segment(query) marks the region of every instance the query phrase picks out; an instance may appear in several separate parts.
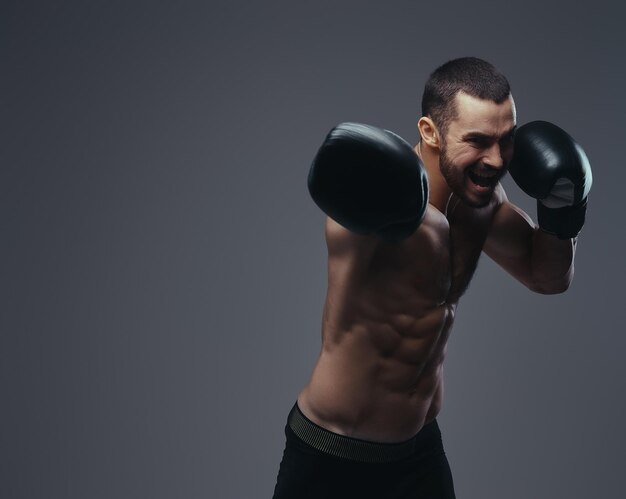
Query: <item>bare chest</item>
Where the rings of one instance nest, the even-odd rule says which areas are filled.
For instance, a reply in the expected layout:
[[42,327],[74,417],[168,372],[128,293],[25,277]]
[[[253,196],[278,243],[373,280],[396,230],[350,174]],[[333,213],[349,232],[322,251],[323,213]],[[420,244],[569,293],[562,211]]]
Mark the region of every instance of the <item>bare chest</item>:
[[487,234],[490,220],[489,211],[459,207],[447,218],[435,208],[429,209],[422,225],[412,239],[411,243],[400,250],[395,259],[388,255],[381,255],[387,270],[391,270],[389,266],[395,267],[397,282],[409,283],[419,297],[433,304],[456,303],[468,288],[477,266]]
[[456,303],[468,288],[477,266],[488,232],[493,213],[494,204],[479,209],[473,208],[457,201],[449,212],[447,217],[449,229],[448,234],[449,267],[450,287],[448,291],[447,302]]
[[450,285],[446,302],[456,303],[468,288],[477,266],[487,234],[488,228],[487,218],[478,216],[470,217],[460,213],[456,218],[450,220],[448,243]]

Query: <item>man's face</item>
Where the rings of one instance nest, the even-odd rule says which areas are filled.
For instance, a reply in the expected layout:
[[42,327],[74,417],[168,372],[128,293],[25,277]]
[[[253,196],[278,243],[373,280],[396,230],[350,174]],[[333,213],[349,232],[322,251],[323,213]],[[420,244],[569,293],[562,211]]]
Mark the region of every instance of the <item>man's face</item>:
[[479,99],[460,92],[455,96],[456,102],[457,118],[451,122],[440,146],[440,170],[453,192],[467,204],[474,207],[482,207],[488,204],[498,182],[506,173],[513,151],[513,135],[516,123],[515,105],[512,96],[500,104],[487,100]]

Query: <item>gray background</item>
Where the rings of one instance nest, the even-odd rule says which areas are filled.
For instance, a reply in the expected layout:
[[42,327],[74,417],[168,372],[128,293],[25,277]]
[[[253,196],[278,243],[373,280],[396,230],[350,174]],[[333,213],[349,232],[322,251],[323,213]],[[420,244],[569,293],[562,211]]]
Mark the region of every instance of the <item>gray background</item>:
[[[459,498],[569,498],[614,497],[622,495],[626,439],[623,281],[623,125],[625,84],[623,14],[610,2],[415,2],[211,2],[5,2],[1,4],[0,328],[0,496],[4,498],[264,498],[272,494],[284,443],[284,422],[318,355],[326,273],[323,215],[308,197],[305,181],[309,163],[328,130],[339,121],[359,121],[390,128],[415,144],[423,84],[433,68],[452,58],[473,54],[493,62],[510,78],[520,123],[543,118],[564,127],[585,147],[595,172],[587,221],[579,242],[574,283],[565,295],[545,296],[531,293],[485,257],[459,309],[446,363],[446,399],[439,419]],[[508,197],[535,218],[534,204],[506,177]]]

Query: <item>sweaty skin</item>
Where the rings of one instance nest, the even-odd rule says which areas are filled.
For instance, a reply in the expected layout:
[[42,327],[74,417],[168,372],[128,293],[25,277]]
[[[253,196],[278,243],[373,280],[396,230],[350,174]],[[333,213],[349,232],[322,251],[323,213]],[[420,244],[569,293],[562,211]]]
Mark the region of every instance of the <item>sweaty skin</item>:
[[[500,181],[513,154],[513,135],[516,119],[512,96],[500,103],[479,99],[460,92],[455,96],[457,115],[450,123],[444,139],[430,117],[421,117],[418,123],[421,140],[416,150],[427,170],[429,183],[429,204],[422,224],[409,238],[397,244],[386,243],[373,236],[357,235],[327,217],[325,230],[328,253],[328,287],[322,322],[322,350],[309,381],[298,396],[298,405],[305,415],[320,426],[343,435],[379,442],[399,442],[412,437],[439,413],[443,398],[443,363],[457,305],[468,286],[483,251],[507,272],[534,292],[549,294],[564,292],[573,278],[576,239],[561,240],[540,230],[523,210],[510,203]],[[491,179],[486,187],[484,175]]]

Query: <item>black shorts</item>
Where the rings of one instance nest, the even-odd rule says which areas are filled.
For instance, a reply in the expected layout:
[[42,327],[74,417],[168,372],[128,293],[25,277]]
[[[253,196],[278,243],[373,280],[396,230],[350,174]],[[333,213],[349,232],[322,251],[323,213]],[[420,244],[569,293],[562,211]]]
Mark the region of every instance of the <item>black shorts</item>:
[[404,442],[391,444],[372,442],[340,435],[319,426],[304,416],[296,403],[291,411],[285,428],[286,444],[279,471],[273,499],[352,499],[398,499],[403,498],[420,499],[455,499],[451,472],[443,447],[440,431],[436,419],[426,425],[412,438]]

